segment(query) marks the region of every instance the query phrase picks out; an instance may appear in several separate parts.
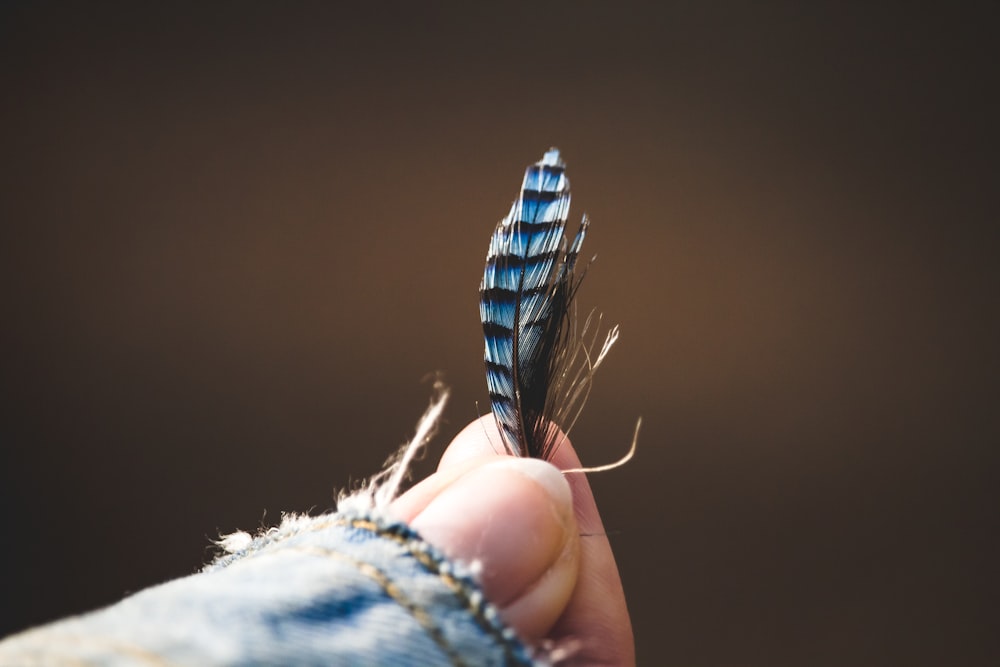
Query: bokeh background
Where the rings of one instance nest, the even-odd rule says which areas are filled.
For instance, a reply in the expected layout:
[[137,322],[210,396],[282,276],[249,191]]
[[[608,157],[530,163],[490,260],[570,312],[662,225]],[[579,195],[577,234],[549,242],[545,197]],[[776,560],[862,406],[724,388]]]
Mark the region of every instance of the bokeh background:
[[425,375],[440,370],[454,390],[446,422],[423,471],[457,431],[487,408],[476,292],[490,232],[516,194],[524,168],[552,144],[562,149],[574,184],[574,219],[586,210],[594,221],[585,247],[597,255],[579,298],[622,326],[622,339],[603,369],[573,439],[586,463],[600,464],[620,457],[641,414],[645,427],[635,463],[592,479],[627,589],[641,665],[987,665],[998,661],[997,514],[997,205],[995,25],[983,4],[924,14],[915,9],[675,4],[241,4],[179,5],[4,3],[0,9],[0,240],[2,368],[0,634],[111,602],[128,592],[197,570],[218,533],[275,524],[281,511],[329,510],[334,492],[375,471],[412,430],[431,393]]

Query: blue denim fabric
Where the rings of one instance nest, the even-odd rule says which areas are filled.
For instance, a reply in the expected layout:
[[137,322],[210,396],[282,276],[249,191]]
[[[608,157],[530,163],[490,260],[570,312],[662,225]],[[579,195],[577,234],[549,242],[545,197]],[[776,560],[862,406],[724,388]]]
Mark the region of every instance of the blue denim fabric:
[[203,572],[144,590],[108,608],[24,632],[0,642],[0,665],[64,664],[119,665],[534,665],[532,652],[506,627],[467,571],[445,557],[405,525],[370,513],[341,512],[322,516],[293,518],[207,567]]

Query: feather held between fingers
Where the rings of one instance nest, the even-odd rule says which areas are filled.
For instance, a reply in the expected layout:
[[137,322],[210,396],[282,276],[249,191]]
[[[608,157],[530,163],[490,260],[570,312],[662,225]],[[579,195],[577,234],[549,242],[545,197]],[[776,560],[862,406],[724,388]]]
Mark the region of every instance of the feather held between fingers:
[[526,169],[520,194],[492,234],[480,291],[480,313],[484,331],[487,380],[492,407],[506,451],[514,455],[549,459],[571,428],[585,403],[593,375],[618,336],[618,327],[613,327],[595,356],[594,351],[600,319],[590,316],[578,327],[574,297],[586,271],[578,266],[578,256],[590,222],[585,215],[571,243],[566,240],[565,232],[571,200],[569,182],[558,149],[552,148],[537,162]]

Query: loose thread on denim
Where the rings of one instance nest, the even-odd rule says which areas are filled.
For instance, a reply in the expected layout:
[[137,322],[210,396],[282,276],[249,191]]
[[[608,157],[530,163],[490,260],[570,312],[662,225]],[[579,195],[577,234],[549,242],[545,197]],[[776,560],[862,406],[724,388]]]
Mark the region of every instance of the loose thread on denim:
[[437,432],[441,417],[450,395],[450,390],[439,375],[435,375],[432,397],[427,408],[418,421],[414,436],[397,450],[386,462],[382,470],[367,480],[358,491],[340,493],[337,498],[338,510],[358,513],[370,510],[376,510],[384,512],[400,493],[403,484],[410,474],[413,462]]
[[337,514],[314,516],[298,513],[282,513],[280,525],[263,529],[254,538],[244,531],[224,535],[214,543],[226,551],[202,569],[206,572],[227,566],[244,558],[251,557],[264,548],[285,541],[303,533],[318,532],[340,524]]
[[373,503],[375,508],[386,508],[398,495],[403,482],[409,474],[411,465],[418,454],[437,432],[440,419],[450,394],[450,390],[438,376],[434,383],[434,395],[429,406],[418,422],[414,437],[401,448],[395,459],[391,461],[386,469],[389,478],[383,483],[378,484],[377,488],[372,487]]

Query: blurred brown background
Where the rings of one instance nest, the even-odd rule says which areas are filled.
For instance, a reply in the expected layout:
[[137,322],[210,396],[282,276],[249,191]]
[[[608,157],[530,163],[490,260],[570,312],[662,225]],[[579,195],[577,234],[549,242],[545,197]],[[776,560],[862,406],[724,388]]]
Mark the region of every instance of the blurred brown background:
[[623,572],[642,665],[987,665],[998,660],[996,562],[997,245],[994,24],[981,8],[920,15],[910,6],[881,10],[666,6],[656,8],[540,3],[504,7],[216,3],[209,7],[5,3],[0,11],[0,126],[3,388],[0,477],[4,564],[0,595],[0,634],[111,602],[123,594],[198,569],[218,533],[273,524],[283,510],[329,509],[335,489],[372,473],[409,434],[431,391],[423,376],[440,369],[455,390],[433,458],[486,401],[476,291],[490,231],[515,196],[524,167],[551,145],[562,148],[574,187],[574,220],[586,210],[595,221],[586,246],[598,256],[580,296],[623,330],[573,438],[585,461],[599,465],[621,456],[639,414],[646,423],[635,463],[592,479]]

